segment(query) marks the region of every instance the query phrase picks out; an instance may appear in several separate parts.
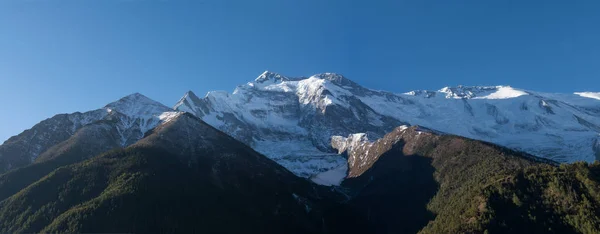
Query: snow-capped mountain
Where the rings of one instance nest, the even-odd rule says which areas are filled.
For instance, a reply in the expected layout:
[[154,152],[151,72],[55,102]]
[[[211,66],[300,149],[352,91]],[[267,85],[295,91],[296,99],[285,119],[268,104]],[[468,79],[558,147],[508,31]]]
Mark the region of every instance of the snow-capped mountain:
[[326,73],[304,78],[292,78],[269,72],[264,72],[255,81],[237,87],[233,93],[219,92],[210,92],[203,98],[199,98],[190,91],[174,106],[176,110],[189,112],[201,118],[211,125],[231,135],[283,165],[299,176],[308,177],[346,164],[346,159],[340,156],[331,149],[330,142],[332,136],[364,131],[374,137],[380,136],[402,123],[396,119],[379,115],[354,96],[353,92],[367,93],[372,92],[337,74]]
[[103,108],[106,112],[115,116],[118,119],[116,127],[118,131],[122,146],[126,146],[134,143],[143,137],[145,133],[157,126],[160,123],[170,120],[178,114],[170,108],[160,103],[150,99],[145,96],[138,93],[135,93],[107,105]]
[[[214,91],[201,98],[189,91],[172,109],[137,93],[130,95],[99,109],[83,113],[61,114],[43,121],[0,145],[0,173],[18,167],[30,164],[52,147],[71,138],[83,127],[101,121],[103,125],[87,128],[84,135],[94,135],[92,129],[97,128],[110,137],[106,142],[123,147],[135,143],[153,128],[176,117],[182,112],[189,112],[274,160],[296,174],[322,184],[339,184],[347,175],[348,159],[339,154],[368,146],[370,139],[377,140],[401,125],[417,125],[443,132],[494,143],[560,162],[591,161],[600,157],[600,93],[551,94],[518,89],[507,86],[469,86],[446,87],[436,91],[418,90],[400,94],[368,89],[338,74],[326,73],[305,77],[289,77],[267,71],[251,82],[239,86],[232,92]],[[61,151],[58,147],[50,152]]]
[[[595,93],[553,94],[516,89],[509,86],[470,87],[464,86],[448,87],[435,91],[421,90],[400,94],[368,89],[338,74],[326,73],[305,77],[289,77],[266,71],[252,82],[237,87],[232,93],[222,92],[210,92],[202,99],[189,91],[175,106],[176,110],[192,113],[285,166],[299,176],[308,177],[333,169],[340,170],[347,162],[345,158],[339,156],[331,146],[333,137],[361,133],[352,137],[376,139],[400,125],[418,125],[444,132],[491,142],[561,162],[592,161],[600,155],[600,104]],[[343,139],[335,137],[334,142]]]
[[0,173],[19,167],[27,165],[33,162],[41,155],[52,147],[68,139],[73,136],[83,127],[99,121],[104,121],[105,125],[101,125],[109,132],[115,132],[110,137],[110,142],[114,141],[121,147],[127,146],[136,142],[143,137],[146,132],[161,123],[170,120],[178,114],[170,108],[148,98],[138,93],[136,93],[109,104],[102,108],[84,113],[60,114],[45,120],[20,134],[9,139],[5,143],[0,146]]

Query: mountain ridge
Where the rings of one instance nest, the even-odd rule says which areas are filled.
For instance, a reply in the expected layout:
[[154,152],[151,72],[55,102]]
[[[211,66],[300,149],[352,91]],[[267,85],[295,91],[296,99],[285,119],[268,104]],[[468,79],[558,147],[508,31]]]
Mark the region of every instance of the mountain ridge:
[[[561,162],[592,161],[600,156],[600,102],[593,98],[593,93],[559,94],[542,93],[504,86],[464,86],[446,87],[436,91],[418,90],[402,94],[367,89],[342,75],[334,73],[322,73],[306,77],[289,77],[266,70],[253,81],[236,87],[232,93],[221,91],[208,92],[204,97],[199,97],[190,90],[171,108],[137,93],[126,96],[99,109],[89,112],[57,115],[8,140],[8,144],[0,145],[0,172],[28,164],[50,147],[67,139],[83,126],[95,121],[115,119],[121,147],[133,144],[158,124],[167,121],[179,112],[188,112],[283,165],[301,177],[312,178],[329,171],[338,177],[347,161],[330,145],[333,137],[344,137],[353,134],[364,134],[371,139],[377,139],[401,125],[418,125],[444,132],[494,143]],[[45,137],[37,139],[36,131],[43,132]]]
[[[385,133],[400,125],[417,125],[470,138],[491,142],[561,162],[595,161],[598,150],[594,145],[600,136],[600,104],[597,100],[576,94],[551,94],[524,90],[505,85],[493,86],[464,86],[446,87],[436,91],[419,90],[401,94],[367,89],[341,75],[333,73],[324,73],[306,77],[291,78],[267,70],[252,82],[239,86],[232,92],[209,93],[203,98],[198,98],[194,101],[178,102],[173,109],[192,113],[214,126],[288,167],[298,175],[308,177],[341,167],[344,161],[333,161],[329,153],[335,153],[330,144],[331,137],[363,133],[374,139],[382,137]],[[322,159],[312,158],[312,170],[304,167],[300,162],[302,153],[295,155],[279,151],[271,145],[283,144],[294,150],[293,145],[301,145],[313,154],[323,154]]]
[[[113,150],[82,161],[75,161],[54,169],[8,198],[0,198],[0,232],[151,232],[159,230],[181,232],[202,230],[212,232],[237,233],[244,231],[255,233],[319,233],[322,224],[320,219],[328,205],[320,201],[330,197],[334,201],[341,197],[327,189],[295,176],[281,166],[227,135],[210,126],[191,114],[180,113],[170,121],[162,124],[152,130],[147,137],[124,149]],[[57,158],[65,158],[59,154]]]
[[101,122],[109,123],[114,128],[115,134],[118,138],[119,145],[122,147],[132,144],[143,137],[145,133],[156,126],[160,123],[169,121],[176,113],[174,110],[139,93],[135,93],[126,96],[116,101],[110,103],[101,108],[94,110],[81,113],[77,112],[69,114],[59,114],[42,121],[34,126],[30,129],[24,131],[18,135],[12,137],[0,146],[0,174],[9,170],[31,164],[40,156],[52,147],[65,141],[77,133],[77,131],[90,124]]

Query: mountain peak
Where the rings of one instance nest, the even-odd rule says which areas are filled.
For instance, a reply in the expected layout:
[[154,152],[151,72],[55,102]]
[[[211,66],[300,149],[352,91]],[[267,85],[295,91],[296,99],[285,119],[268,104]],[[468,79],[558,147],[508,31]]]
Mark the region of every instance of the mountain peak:
[[183,98],[181,99],[190,98],[195,99],[199,99],[198,96],[192,91],[190,90],[185,93]]
[[334,73],[321,73],[311,76],[312,77],[327,80],[335,84],[342,86],[346,86],[355,87],[359,85],[349,79],[340,74]]
[[495,91],[496,90],[502,86],[467,86],[459,85],[455,87],[445,87],[439,90],[438,91],[438,92],[446,94],[446,98],[450,98],[461,99],[463,98],[468,99],[476,97],[479,94],[483,92]]
[[153,100],[138,92],[136,92],[131,94],[130,94],[121,98],[118,100],[107,105],[113,105],[118,103],[129,102],[155,102]]
[[270,71],[265,71],[254,80],[256,84],[260,84],[265,85],[275,84],[287,81],[299,81],[314,78],[312,79],[317,79],[324,80],[328,81],[339,86],[343,86],[355,88],[360,86],[358,84],[348,79],[341,74],[333,73],[328,73],[330,72],[316,74],[309,77],[290,77],[286,76]]
[[103,108],[112,111],[116,111],[125,115],[130,116],[149,115],[172,111],[172,109],[137,92],[126,96],[114,102],[108,104]]
[[255,82],[258,83],[263,83],[267,81],[271,80],[274,82],[282,81],[286,81],[290,79],[289,78],[278,73],[273,72],[266,70],[268,71],[265,71],[255,79]]
[[191,103],[187,103],[187,104],[184,102],[190,102],[190,100],[196,100],[200,99],[198,97],[193,91],[189,90],[184,95],[176,104],[174,108],[175,109],[182,105],[187,105],[187,106],[191,105]]

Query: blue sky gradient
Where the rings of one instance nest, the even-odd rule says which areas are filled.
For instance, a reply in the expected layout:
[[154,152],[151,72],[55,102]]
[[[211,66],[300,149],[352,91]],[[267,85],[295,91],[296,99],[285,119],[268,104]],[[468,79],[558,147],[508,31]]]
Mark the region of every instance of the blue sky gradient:
[[235,86],[252,80],[265,69],[291,76],[306,76],[323,72],[340,73],[366,87],[403,93],[415,89],[436,89],[451,85],[509,85],[520,88],[551,92],[600,91],[600,1],[403,1],[237,0],[0,0],[0,102],[3,107],[0,116],[0,142],[55,114],[95,109],[130,93],[140,92],[171,107],[188,89],[201,95],[211,90],[233,90]]

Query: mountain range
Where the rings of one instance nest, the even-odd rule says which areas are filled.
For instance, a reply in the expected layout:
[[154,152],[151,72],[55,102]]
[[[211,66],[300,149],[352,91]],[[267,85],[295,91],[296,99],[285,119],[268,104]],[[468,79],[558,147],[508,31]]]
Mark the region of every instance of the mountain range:
[[[175,105],[175,109],[191,113],[273,159],[299,176],[308,177],[344,166],[346,161],[341,159],[331,149],[331,137],[365,133],[367,138],[378,139],[398,125],[418,125],[457,135],[490,142],[561,162],[594,161],[600,154],[600,104],[598,98],[590,93],[564,94],[552,94],[515,89],[508,86],[474,87],[446,87],[436,91],[421,90],[400,94],[367,89],[340,75],[331,73],[318,74],[310,77],[289,77],[266,71],[252,82],[237,87],[231,94],[224,92],[209,92],[203,99],[189,92]],[[332,178],[331,184],[339,183],[339,179]]]
[[503,86],[446,87],[436,91],[419,90],[401,94],[368,89],[338,74],[326,73],[305,77],[289,77],[266,71],[253,81],[235,88],[233,92],[210,92],[201,99],[189,90],[171,109],[136,92],[102,108],[82,113],[60,114],[45,120],[0,145],[0,232],[159,232],[344,233],[366,232],[385,233],[445,233],[522,232],[594,233],[600,231],[600,164],[593,162],[600,157],[600,93],[549,94]]
[[568,94],[552,94],[518,89],[507,86],[446,87],[436,91],[419,90],[401,94],[367,89],[341,75],[330,73],[317,74],[310,77],[288,77],[267,71],[253,81],[239,86],[231,93],[219,91],[210,92],[201,99],[189,90],[171,109],[140,94],[133,94],[99,109],[83,113],[63,114],[55,116],[8,140],[0,148],[0,172],[31,163],[51,147],[69,138],[80,128],[95,121],[110,120],[114,122],[113,133],[117,145],[123,147],[131,144],[142,138],[145,133],[177,112],[188,112],[272,159],[301,177],[327,177],[327,181],[319,179],[320,183],[339,184],[346,170],[346,161],[332,146],[332,142],[361,135],[362,140],[376,139],[400,125],[419,125],[443,132],[494,143],[503,146],[560,162],[593,161],[600,156],[600,94],[587,92]]

